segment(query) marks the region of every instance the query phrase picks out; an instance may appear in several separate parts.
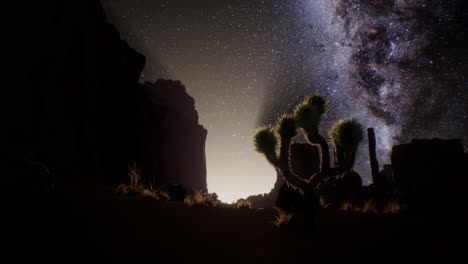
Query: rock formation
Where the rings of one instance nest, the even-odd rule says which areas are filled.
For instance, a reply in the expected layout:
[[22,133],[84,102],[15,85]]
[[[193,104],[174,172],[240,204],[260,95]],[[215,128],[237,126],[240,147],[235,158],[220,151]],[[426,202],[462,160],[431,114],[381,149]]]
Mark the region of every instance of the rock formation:
[[141,163],[144,176],[156,186],[164,185],[179,184],[189,189],[193,188],[202,191],[207,191],[206,174],[205,144],[207,132],[198,122],[198,114],[195,108],[194,99],[187,94],[184,85],[177,81],[159,79],[154,83],[145,83],[139,87],[138,98],[142,120],[139,130],[141,143]]
[[[99,1],[41,1],[28,4],[27,8],[20,4],[4,9],[18,15],[14,18],[19,22],[4,27],[0,48],[5,52],[1,62],[8,66],[2,68],[5,78],[2,78],[2,94],[0,98],[0,119],[2,123],[0,134],[0,148],[2,160],[6,163],[9,178],[24,177],[16,169],[18,165],[9,166],[11,160],[22,162],[24,167],[40,164],[54,175],[58,186],[81,183],[115,183],[126,177],[127,167],[135,157],[135,122],[136,106],[135,95],[140,73],[144,66],[145,58],[120,39],[118,30],[108,23]],[[31,171],[43,171],[31,168]]]
[[451,204],[466,201],[466,187],[468,182],[464,150],[461,141],[456,139],[446,140],[435,138],[431,139],[412,140],[411,143],[398,145],[393,147],[391,156],[393,175],[396,183],[399,190],[407,194],[411,202],[420,206],[440,204]]

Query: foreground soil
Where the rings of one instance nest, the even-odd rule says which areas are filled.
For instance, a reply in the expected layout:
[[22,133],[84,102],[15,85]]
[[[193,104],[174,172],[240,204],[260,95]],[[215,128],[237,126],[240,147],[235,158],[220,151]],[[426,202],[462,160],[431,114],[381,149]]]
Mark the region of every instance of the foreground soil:
[[136,262],[145,258],[154,263],[180,262],[188,260],[197,263],[288,263],[292,262],[323,263],[343,262],[356,263],[368,262],[379,263],[406,263],[411,261],[432,263],[438,261],[449,263],[464,255],[467,243],[466,212],[460,210],[409,212],[397,215],[380,215],[328,210],[321,210],[317,216],[318,234],[310,239],[304,235],[302,218],[299,214],[291,226],[279,228],[273,227],[274,210],[270,208],[262,209],[241,209],[222,207],[215,208],[201,207],[188,207],[179,202],[170,202],[118,197],[111,188],[87,189],[60,191],[50,194],[32,194],[28,193],[2,194],[2,258],[15,260],[32,259],[37,261],[82,262],[93,262],[98,259]]

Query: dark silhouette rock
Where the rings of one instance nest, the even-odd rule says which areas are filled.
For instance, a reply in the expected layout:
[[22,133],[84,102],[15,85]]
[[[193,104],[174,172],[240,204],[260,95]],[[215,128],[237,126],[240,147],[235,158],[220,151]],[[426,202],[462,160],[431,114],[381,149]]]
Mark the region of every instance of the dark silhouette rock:
[[193,188],[203,192],[207,192],[206,173],[205,146],[207,131],[198,122],[198,115],[194,103],[194,99],[187,94],[184,85],[177,81],[159,79],[154,83],[146,83],[140,86],[138,96],[141,118],[139,125],[142,171],[144,176],[156,186],[163,185],[180,184],[189,189]]
[[269,195],[270,194],[264,194],[252,195],[247,197],[246,200],[250,202],[252,208],[263,208],[272,206],[274,202]]
[[2,169],[2,174],[6,176],[2,179],[2,183],[0,186],[0,191],[7,192],[18,190],[22,192],[29,192],[34,193],[49,192],[53,190],[55,186],[55,175],[53,175],[45,165],[34,161],[25,159],[23,157],[5,156],[0,159],[0,166]]
[[350,171],[343,176],[337,183],[337,188],[336,192],[339,197],[339,200],[344,202],[359,203],[363,194],[363,189],[362,180],[359,174],[354,171]]
[[2,123],[0,134],[0,147],[3,157],[11,156],[45,165],[56,177],[57,185],[97,183],[117,183],[126,176],[127,167],[135,157],[135,119],[136,107],[135,94],[140,74],[146,59],[120,39],[118,30],[108,23],[99,1],[47,1],[28,4],[27,8],[20,5],[7,8],[8,12],[16,14],[17,23],[11,23],[2,34],[1,49],[5,51],[1,61],[8,67],[2,67],[4,75],[0,100],[0,119]]
[[383,165],[383,169],[380,172],[380,174],[383,180],[388,184],[393,184],[395,181],[393,176],[393,172],[392,165],[388,164],[384,164],[386,165]]
[[359,174],[355,171],[351,171],[346,173],[341,177],[335,178],[331,178],[326,181],[322,182],[318,187],[318,191],[320,194],[327,202],[331,206],[338,207],[342,204],[348,202],[354,204],[358,204],[362,202],[365,196],[365,189],[362,184],[362,180]]
[[372,181],[374,185],[379,185],[380,183],[380,179],[381,175],[379,172],[379,163],[377,158],[376,143],[375,133],[373,128],[368,128],[367,131],[368,140],[369,158],[371,169]]
[[393,147],[391,158],[394,178],[398,188],[402,192],[408,194],[410,202],[418,206],[451,205],[467,201],[465,191],[468,181],[466,175],[467,175],[464,150],[461,141],[456,139],[449,140],[436,139],[428,139],[412,140],[411,143],[398,145]]

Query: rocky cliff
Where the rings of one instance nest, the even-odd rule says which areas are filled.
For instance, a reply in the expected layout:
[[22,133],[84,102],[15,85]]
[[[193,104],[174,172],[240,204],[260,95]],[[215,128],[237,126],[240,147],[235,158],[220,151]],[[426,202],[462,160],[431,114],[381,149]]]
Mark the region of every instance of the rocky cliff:
[[393,176],[399,190],[408,194],[410,201],[421,206],[439,204],[441,203],[450,204],[467,201],[465,188],[468,182],[467,177],[466,161],[463,146],[460,140],[455,139],[451,140],[435,139],[416,139],[407,144],[401,144],[393,147],[391,156]]
[[30,3],[26,9],[20,2],[4,9],[15,16],[15,21],[2,28],[2,39],[0,47],[3,51],[2,64],[3,64],[2,93],[0,97],[0,118],[2,125],[0,132],[1,165],[7,173],[3,174],[12,184],[18,180],[27,183],[31,177],[36,177],[39,170],[41,175],[46,170],[55,176],[57,185],[62,186],[73,184],[102,183],[115,183],[126,177],[127,166],[135,157],[135,139],[136,90],[140,74],[145,64],[145,57],[134,50],[121,40],[118,32],[115,27],[108,23],[99,1],[84,0],[58,1],[38,1]]
[[189,189],[193,188],[202,191],[207,191],[206,174],[205,144],[208,131],[199,124],[198,116],[193,98],[187,94],[185,87],[178,81],[160,79],[153,83],[147,82],[140,86],[138,94],[141,117],[140,136],[142,160],[141,162],[144,176],[157,186],[161,185],[180,184]]

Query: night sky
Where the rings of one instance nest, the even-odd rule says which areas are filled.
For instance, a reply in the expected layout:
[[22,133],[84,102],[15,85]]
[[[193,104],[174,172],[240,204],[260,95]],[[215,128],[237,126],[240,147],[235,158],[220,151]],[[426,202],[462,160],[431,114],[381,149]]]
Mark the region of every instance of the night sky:
[[[327,97],[331,110],[323,120],[322,131],[325,136],[332,123],[341,118],[356,118],[366,127],[374,127],[377,135],[380,164],[388,163],[393,144],[409,142],[413,138],[462,138],[466,149],[466,62],[467,12],[462,1],[388,0],[375,1],[367,0],[318,0],[228,1],[206,0],[201,1],[161,0],[103,0],[109,20],[120,30],[122,38],[134,48],[146,56],[146,65],[140,81],[154,81],[158,78],[169,78],[183,81],[188,92],[195,100],[201,123],[208,131],[206,148],[209,192],[217,192],[221,200],[228,202],[254,194],[270,192],[277,174],[264,158],[253,150],[252,135],[257,126],[269,123],[282,113],[290,110],[304,95],[317,92]],[[370,182],[367,147],[364,143],[359,151],[355,169],[362,177],[365,184]]]

